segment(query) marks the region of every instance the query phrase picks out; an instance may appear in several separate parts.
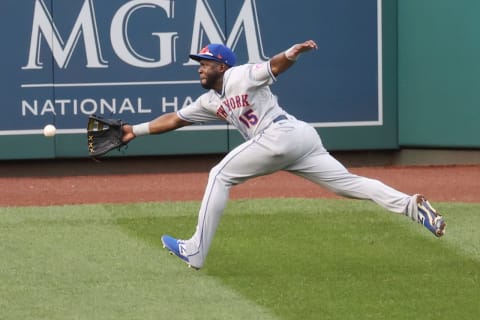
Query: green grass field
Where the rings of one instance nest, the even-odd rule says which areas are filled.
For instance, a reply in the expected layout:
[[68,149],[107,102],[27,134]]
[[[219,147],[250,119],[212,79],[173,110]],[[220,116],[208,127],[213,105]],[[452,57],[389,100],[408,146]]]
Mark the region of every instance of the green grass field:
[[188,238],[194,230],[198,203],[190,202],[38,207],[0,208],[0,320],[55,319],[286,319],[477,319],[480,311],[480,204],[434,203],[444,214],[448,224],[446,237],[437,240],[426,229],[402,216],[391,214],[370,202],[345,200],[265,199],[242,201],[231,201],[222,220],[204,269],[195,272],[162,249],[159,238],[164,232],[182,238]]

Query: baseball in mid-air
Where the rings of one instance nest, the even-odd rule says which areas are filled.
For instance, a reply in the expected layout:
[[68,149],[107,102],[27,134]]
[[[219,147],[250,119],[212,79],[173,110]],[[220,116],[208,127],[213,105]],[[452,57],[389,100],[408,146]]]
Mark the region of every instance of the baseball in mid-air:
[[54,125],[50,124],[49,124],[44,127],[43,132],[44,136],[48,137],[52,137],[55,136],[56,132],[56,129]]

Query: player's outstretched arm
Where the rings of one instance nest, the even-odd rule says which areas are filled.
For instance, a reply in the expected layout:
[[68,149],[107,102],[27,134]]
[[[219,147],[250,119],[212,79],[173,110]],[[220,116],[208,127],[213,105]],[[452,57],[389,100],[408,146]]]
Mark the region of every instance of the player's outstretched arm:
[[317,44],[312,40],[308,40],[304,42],[294,45],[287,50],[276,55],[270,59],[270,64],[272,73],[276,76],[285,71],[292,66],[297,59],[301,53],[314,49],[318,49]]
[[158,134],[174,130],[185,126],[193,124],[180,118],[175,112],[170,112],[172,113],[167,113],[160,116],[151,121],[132,126],[127,124],[122,127],[123,132],[122,142],[128,142],[136,137],[141,135],[154,134]]

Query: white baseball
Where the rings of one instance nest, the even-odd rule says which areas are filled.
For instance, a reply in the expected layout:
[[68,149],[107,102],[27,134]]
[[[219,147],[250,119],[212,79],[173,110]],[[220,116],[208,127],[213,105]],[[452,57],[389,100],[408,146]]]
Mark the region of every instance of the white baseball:
[[55,136],[56,132],[56,129],[54,125],[50,124],[49,124],[45,126],[43,130],[44,136],[48,137],[52,137]]

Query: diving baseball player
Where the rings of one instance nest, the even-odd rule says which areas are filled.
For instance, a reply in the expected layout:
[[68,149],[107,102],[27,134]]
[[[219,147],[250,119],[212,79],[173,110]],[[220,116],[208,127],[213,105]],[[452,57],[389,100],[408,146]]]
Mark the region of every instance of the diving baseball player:
[[164,234],[161,239],[165,248],[183,260],[190,266],[196,269],[201,268],[204,264],[219,222],[228,200],[230,188],[251,178],[284,170],[305,178],[338,194],[346,197],[371,200],[390,211],[403,214],[422,224],[438,237],[444,234],[446,225],[441,215],[434,210],[424,196],[417,194],[410,196],[394,189],[376,180],[352,174],[325,149],[319,136],[314,128],[308,124],[295,118],[280,107],[275,96],[271,91],[269,85],[276,81],[278,76],[292,66],[301,54],[317,48],[317,44],[311,40],[296,44],[265,62],[235,66],[236,58],[233,52],[226,46],[219,44],[209,44],[196,54],[189,57],[199,62],[199,76],[202,87],[208,90],[189,105],[176,112],[164,114],[151,121],[131,126],[126,124],[123,128],[123,141],[128,142],[136,137],[149,134],[158,134],[196,123],[222,119],[235,126],[246,141],[227,154],[220,163],[211,169],[199,213],[197,226],[192,238],[185,240],[179,240]]

